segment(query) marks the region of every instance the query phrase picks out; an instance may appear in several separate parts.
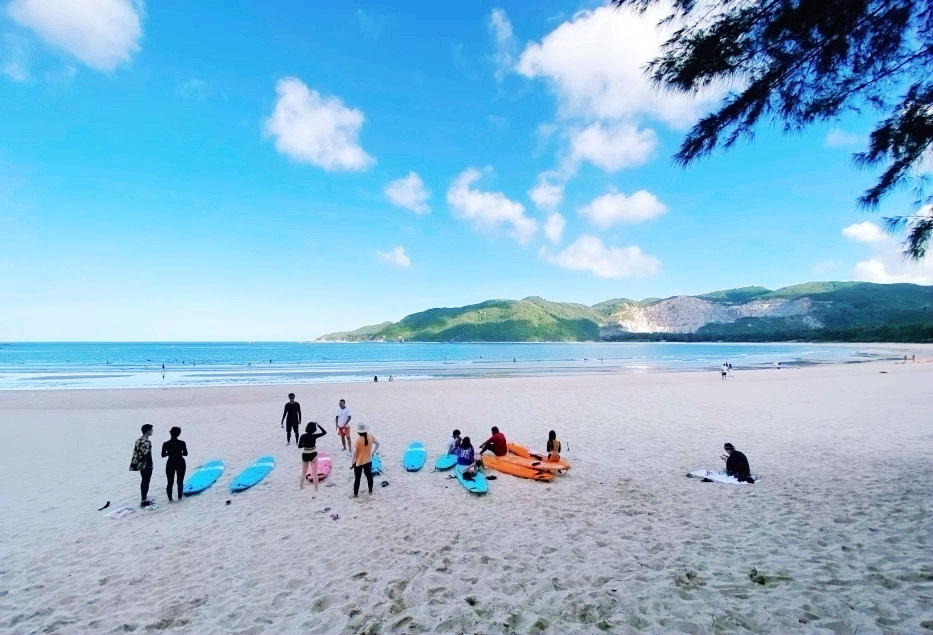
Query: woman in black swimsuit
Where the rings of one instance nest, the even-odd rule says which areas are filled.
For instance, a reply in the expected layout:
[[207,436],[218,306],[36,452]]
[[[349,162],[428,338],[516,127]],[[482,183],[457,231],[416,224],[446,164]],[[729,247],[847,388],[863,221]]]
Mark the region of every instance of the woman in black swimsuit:
[[315,422],[312,421],[307,424],[305,433],[302,434],[298,442],[298,446],[302,453],[301,457],[302,463],[300,482],[300,490],[304,487],[309,466],[313,466],[312,475],[315,491],[317,491],[318,487],[317,461],[318,453],[316,449],[316,443],[317,439],[327,434],[325,429]]
[[177,480],[177,492],[179,502],[182,498],[183,490],[183,485],[186,469],[186,462],[184,458],[188,454],[185,442],[179,439],[181,431],[179,427],[175,426],[170,429],[170,440],[165,442],[162,447],[161,456],[168,459],[165,466],[167,482],[166,492],[169,501],[173,501],[173,481]]

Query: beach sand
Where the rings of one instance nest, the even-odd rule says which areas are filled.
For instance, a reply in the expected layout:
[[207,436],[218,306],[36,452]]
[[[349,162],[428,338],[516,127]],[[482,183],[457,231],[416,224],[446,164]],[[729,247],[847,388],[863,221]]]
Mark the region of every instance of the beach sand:
[[[933,363],[871,363],[743,372],[724,382],[716,372],[238,387],[0,393],[0,504],[0,631],[7,633],[364,633],[409,632],[491,633],[664,632],[737,633],[933,633],[933,413]],[[556,429],[574,469],[548,485],[499,474],[486,497],[471,496],[446,474],[429,469],[454,426],[478,444],[495,424],[512,440],[542,447],[549,429]],[[207,459],[223,458],[228,468],[218,483],[202,494],[171,505],[165,501],[164,460],[157,458],[150,495],[162,505],[115,520],[105,514],[122,503],[137,504],[139,475],[126,469],[142,423],[154,424],[154,455],[177,424],[189,448],[188,474]],[[371,498],[351,499],[352,474],[333,431],[334,408],[345,397],[356,421],[368,423],[381,443],[386,467]],[[320,420],[328,431],[318,446],[334,455],[334,470],[318,491],[298,489],[299,456],[278,425],[288,391],[296,392],[305,417]],[[736,486],[685,479],[688,469],[719,468],[725,440],[746,453],[760,483]],[[264,452],[274,454],[279,464],[264,482],[242,494],[229,493],[231,479]],[[405,473],[400,466],[402,452],[412,439],[427,444],[430,464],[420,473]]]

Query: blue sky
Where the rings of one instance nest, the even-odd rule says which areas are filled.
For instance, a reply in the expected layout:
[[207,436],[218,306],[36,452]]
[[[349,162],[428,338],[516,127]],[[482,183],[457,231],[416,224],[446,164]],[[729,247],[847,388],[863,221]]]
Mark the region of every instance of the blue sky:
[[427,308],[533,295],[588,304],[612,298],[666,297],[750,285],[775,288],[815,279],[933,283],[933,262],[904,263],[896,239],[879,232],[880,216],[910,212],[911,191],[891,195],[876,215],[858,209],[854,200],[877,176],[854,168],[850,155],[862,148],[876,115],[841,119],[785,137],[777,125],[760,127],[756,139],[683,170],[670,162],[684,131],[721,95],[687,96],[655,93],[639,70],[657,49],[656,16],[636,17],[592,3],[404,3],[399,8],[367,3],[241,2],[11,0],[0,6],[0,340],[296,340],[400,317]]

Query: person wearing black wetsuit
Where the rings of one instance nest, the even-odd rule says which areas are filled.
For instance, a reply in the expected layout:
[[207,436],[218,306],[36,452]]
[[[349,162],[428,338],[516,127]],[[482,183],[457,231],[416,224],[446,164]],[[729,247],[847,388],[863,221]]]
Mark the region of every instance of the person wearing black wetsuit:
[[741,482],[755,483],[750,473],[750,467],[746,456],[741,452],[735,449],[733,444],[729,443],[724,443],[724,449],[726,453],[723,457],[726,462],[726,474],[734,477]]
[[282,426],[287,430],[287,445],[290,444],[291,436],[293,431],[297,443],[299,439],[299,428],[301,421],[301,411],[300,404],[296,402],[294,393],[289,393],[288,397],[289,401],[285,405],[282,417]]
[[302,453],[301,457],[302,463],[300,482],[300,489],[303,489],[306,479],[306,475],[310,467],[315,490],[318,488],[318,482],[317,461],[318,453],[316,447],[316,443],[317,439],[327,434],[326,430],[315,422],[312,421],[307,424],[305,433],[297,441],[298,446]]
[[151,504],[147,499],[148,491],[153,468],[151,449],[151,442],[149,439],[153,432],[153,426],[150,424],[145,424],[141,426],[142,436],[136,441],[129,469],[132,471],[139,471],[141,476],[140,490],[141,494],[141,507],[145,507]]
[[186,469],[186,462],[184,457],[188,455],[186,443],[178,438],[181,432],[180,428],[176,426],[170,429],[171,439],[163,443],[161,454],[162,457],[167,457],[165,469],[166,472],[167,484],[166,490],[169,502],[173,501],[173,481],[177,480],[177,492],[179,502],[182,498],[183,492],[183,485]]

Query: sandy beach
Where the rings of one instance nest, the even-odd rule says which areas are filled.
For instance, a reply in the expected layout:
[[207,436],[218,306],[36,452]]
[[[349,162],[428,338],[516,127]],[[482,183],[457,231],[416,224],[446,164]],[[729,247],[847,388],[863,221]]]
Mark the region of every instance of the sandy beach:
[[[402,632],[481,633],[685,632],[690,633],[933,633],[933,413],[933,362],[912,363],[880,362],[739,373],[726,382],[713,372],[209,388],[0,392],[0,445],[4,476],[0,483],[0,631],[7,633],[375,633]],[[556,429],[574,469],[548,485],[499,474],[486,497],[471,496],[453,479],[430,468],[454,426],[481,442],[495,424],[512,440],[542,447],[549,429]],[[222,458],[228,468],[217,484],[202,494],[169,506],[165,496],[164,460],[157,457],[150,494],[161,506],[116,520],[97,507],[138,503],[138,474],[127,470],[134,441],[143,423],[155,425],[154,456],[176,424],[189,447],[188,474],[207,459]],[[355,422],[366,422],[381,443],[386,467],[371,498],[351,499],[350,457],[340,453],[332,422],[338,398],[346,398]],[[298,489],[299,456],[294,444],[287,447],[279,423],[287,392],[295,391],[305,418],[319,420],[329,432],[318,446],[334,455],[334,471],[317,492]],[[704,483],[683,475],[695,467],[721,468],[721,447],[728,440],[745,453],[760,481],[751,487]],[[228,485],[236,474],[265,452],[276,456],[277,468],[254,489],[231,495]],[[413,439],[428,445],[428,467],[408,474],[400,466],[402,452]]]

